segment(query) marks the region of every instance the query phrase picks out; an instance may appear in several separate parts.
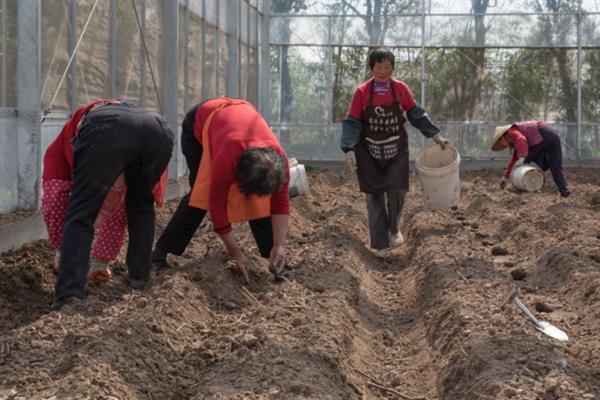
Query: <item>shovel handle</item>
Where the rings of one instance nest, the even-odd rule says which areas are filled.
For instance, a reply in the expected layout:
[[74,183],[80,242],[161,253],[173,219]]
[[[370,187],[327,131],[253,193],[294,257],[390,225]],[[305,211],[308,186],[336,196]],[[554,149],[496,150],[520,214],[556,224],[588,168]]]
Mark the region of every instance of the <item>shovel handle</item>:
[[536,318],[527,308],[521,301],[518,297],[514,297],[513,301],[516,306],[526,315],[526,317],[532,321],[536,327],[540,327],[541,326],[540,322]]

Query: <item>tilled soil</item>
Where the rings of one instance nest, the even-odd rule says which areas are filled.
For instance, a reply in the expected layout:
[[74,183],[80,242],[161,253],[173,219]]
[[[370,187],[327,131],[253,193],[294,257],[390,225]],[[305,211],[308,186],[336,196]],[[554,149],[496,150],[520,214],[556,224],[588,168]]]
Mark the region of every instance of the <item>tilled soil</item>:
[[[523,194],[497,189],[499,170],[462,173],[460,207],[444,212],[427,210],[422,203],[420,189],[413,176],[401,225],[406,241],[385,260],[369,253],[365,202],[353,179],[339,171],[314,172],[309,176],[313,194],[294,199],[289,246],[289,280],[274,284],[246,226],[237,227],[238,236],[254,260],[249,290],[256,300],[243,293],[240,277],[226,268],[227,256],[208,223],[202,225],[183,257],[172,257],[173,269],[155,275],[147,291],[129,290],[124,283],[126,267],[121,261],[114,266],[114,279],[102,286],[89,285],[87,301],[66,306],[61,312],[49,312],[55,278],[51,270],[53,252],[46,241],[31,243],[0,258],[0,399],[430,399],[466,400],[471,399],[600,399],[600,172],[590,169],[567,170],[574,199],[561,202],[551,181],[540,194]],[[512,303],[503,304],[513,285],[536,316],[568,332],[570,340],[562,343],[540,334]],[[158,212],[157,233],[163,228],[177,205],[173,202]]]

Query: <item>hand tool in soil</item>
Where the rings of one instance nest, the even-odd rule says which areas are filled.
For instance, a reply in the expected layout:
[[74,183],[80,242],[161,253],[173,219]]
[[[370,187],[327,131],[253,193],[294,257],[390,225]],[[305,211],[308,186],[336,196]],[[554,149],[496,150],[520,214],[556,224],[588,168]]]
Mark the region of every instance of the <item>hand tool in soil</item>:
[[545,334],[551,337],[560,341],[568,341],[568,335],[564,332],[558,328],[547,322],[538,320],[528,309],[520,299],[515,295],[513,295],[513,302],[525,315],[533,324],[536,329]]
[[289,276],[292,272],[293,274],[293,269],[291,268],[286,264],[287,265],[284,265],[283,269],[277,273],[276,274],[274,268],[269,267],[270,271],[273,273],[274,277],[273,279],[275,283],[280,283],[285,281],[289,281]]

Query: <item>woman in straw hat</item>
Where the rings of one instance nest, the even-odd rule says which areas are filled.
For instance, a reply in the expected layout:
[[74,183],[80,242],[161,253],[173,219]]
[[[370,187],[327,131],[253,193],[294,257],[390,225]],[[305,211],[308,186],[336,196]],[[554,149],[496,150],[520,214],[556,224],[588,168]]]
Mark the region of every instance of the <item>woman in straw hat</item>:
[[517,167],[525,163],[534,162],[544,171],[550,169],[554,181],[560,192],[562,197],[567,197],[571,196],[562,165],[562,153],[560,137],[556,131],[541,121],[527,121],[496,127],[491,146],[492,151],[499,151],[508,148],[512,148],[512,156],[504,172],[501,184],[502,189],[506,186],[513,168]]

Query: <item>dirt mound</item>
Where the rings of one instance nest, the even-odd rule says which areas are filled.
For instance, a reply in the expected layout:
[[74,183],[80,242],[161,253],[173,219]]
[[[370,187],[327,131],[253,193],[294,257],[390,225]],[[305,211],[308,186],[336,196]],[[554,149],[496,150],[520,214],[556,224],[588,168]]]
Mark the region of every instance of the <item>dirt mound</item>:
[[[207,221],[202,225],[183,257],[171,257],[174,267],[155,275],[147,291],[132,291],[124,285],[126,267],[121,260],[114,265],[114,278],[103,286],[89,286],[86,302],[68,305],[59,313],[49,313],[55,279],[51,269],[53,251],[45,241],[31,243],[0,258],[0,399],[382,399],[600,399],[600,341],[596,333],[600,322],[600,222],[595,201],[600,185],[597,171],[576,168],[568,172],[574,199],[563,203],[550,183],[538,194],[519,194],[498,189],[499,170],[462,173],[460,206],[447,212],[431,211],[423,205],[418,185],[413,175],[401,226],[407,242],[382,260],[369,253],[365,202],[353,179],[338,171],[313,172],[309,176],[313,194],[294,199],[289,248],[290,280],[274,284],[246,226],[235,227],[241,242],[254,264],[251,273],[250,295],[243,291],[240,278],[226,267],[227,256]],[[536,303],[548,305],[544,313],[533,312],[540,318],[568,332],[571,341],[558,343],[536,331],[513,305],[500,306],[513,285],[519,288],[520,298],[534,311]],[[161,232],[177,204],[172,202],[158,212],[157,231]],[[522,271],[520,280],[513,279],[515,269]]]

